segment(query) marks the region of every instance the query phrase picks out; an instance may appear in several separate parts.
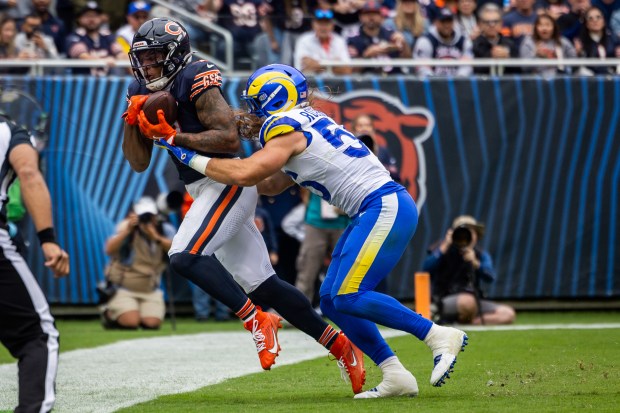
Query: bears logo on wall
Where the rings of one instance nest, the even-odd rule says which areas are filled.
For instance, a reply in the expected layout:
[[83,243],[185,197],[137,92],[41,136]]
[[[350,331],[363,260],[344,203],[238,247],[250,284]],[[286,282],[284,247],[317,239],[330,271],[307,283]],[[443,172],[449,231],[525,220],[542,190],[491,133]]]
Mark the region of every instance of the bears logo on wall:
[[377,133],[376,140],[378,145],[387,147],[396,160],[400,171],[401,182],[408,190],[416,202],[419,211],[422,207],[426,198],[426,163],[422,143],[430,137],[435,124],[434,116],[428,109],[421,107],[405,107],[401,101],[390,95],[372,90],[361,90],[328,97],[315,94],[315,102],[313,106],[322,111],[351,131],[351,123],[358,115],[370,115]]

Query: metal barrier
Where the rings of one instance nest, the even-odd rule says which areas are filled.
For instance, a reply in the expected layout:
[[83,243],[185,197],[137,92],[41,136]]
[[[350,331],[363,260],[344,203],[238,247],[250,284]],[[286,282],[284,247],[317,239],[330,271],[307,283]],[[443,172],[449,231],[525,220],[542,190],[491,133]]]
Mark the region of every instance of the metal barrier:
[[[579,67],[583,66],[594,67],[617,66],[620,70],[620,59],[593,59],[580,58],[576,59],[474,59],[465,61],[461,60],[419,59],[393,59],[384,61],[357,59],[347,62],[328,60],[324,60],[320,62],[325,67],[353,67],[358,68],[362,67],[379,68],[387,66],[412,68],[430,66],[453,67],[467,66],[478,67],[490,67],[492,76],[498,74],[497,68],[510,67],[523,67],[527,68],[538,67],[553,67],[562,66]],[[45,69],[62,68],[96,68],[109,66],[109,60],[47,59],[28,60],[14,59],[0,59],[0,68],[23,67],[33,68],[30,74],[36,76],[45,75]],[[243,76],[250,73],[242,71],[234,72],[232,61],[232,45],[229,57],[227,51],[227,63],[222,63],[210,56],[205,56],[218,65],[223,73]],[[120,60],[115,62],[115,67],[130,68],[130,61]]]

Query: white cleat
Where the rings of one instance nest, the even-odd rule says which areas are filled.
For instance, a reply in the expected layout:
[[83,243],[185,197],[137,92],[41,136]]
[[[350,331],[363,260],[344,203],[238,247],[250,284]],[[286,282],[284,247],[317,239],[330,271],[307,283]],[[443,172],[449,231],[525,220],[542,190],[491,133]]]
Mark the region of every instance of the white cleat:
[[403,396],[413,397],[417,396],[419,392],[417,382],[414,376],[407,370],[397,372],[393,372],[385,375],[384,380],[376,387],[364,392],[355,395],[354,399],[362,399],[379,398]]
[[436,387],[440,387],[450,375],[455,365],[457,356],[460,351],[464,351],[464,347],[468,344],[468,337],[463,331],[450,327],[445,327],[434,324],[424,341],[432,351],[434,359],[434,368],[431,375],[430,383]]

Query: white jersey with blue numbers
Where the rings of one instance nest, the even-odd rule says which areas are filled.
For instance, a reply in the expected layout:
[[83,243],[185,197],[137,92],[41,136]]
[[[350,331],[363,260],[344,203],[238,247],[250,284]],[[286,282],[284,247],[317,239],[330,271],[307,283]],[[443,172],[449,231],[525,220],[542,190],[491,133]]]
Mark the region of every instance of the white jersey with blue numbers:
[[281,170],[287,174],[297,183],[320,196],[331,204],[343,210],[350,216],[354,216],[358,211],[364,199],[371,193],[392,180],[389,173],[376,157],[363,143],[328,116],[308,106],[270,116],[263,125],[260,131],[260,141],[263,146],[271,139],[294,131],[303,132],[307,141],[307,147],[303,152],[290,158]]

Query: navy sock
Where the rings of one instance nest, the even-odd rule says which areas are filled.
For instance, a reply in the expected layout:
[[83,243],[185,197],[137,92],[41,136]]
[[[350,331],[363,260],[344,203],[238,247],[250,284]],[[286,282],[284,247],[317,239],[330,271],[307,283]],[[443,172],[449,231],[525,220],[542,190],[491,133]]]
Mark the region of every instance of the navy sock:
[[[254,300],[255,298],[257,302],[263,302],[274,309],[289,322],[298,329],[319,341],[324,332],[329,325],[315,312],[307,298],[296,288],[290,284],[282,280],[274,274],[248,295]],[[331,341],[325,344],[331,345]]]
[[215,299],[221,302],[236,313],[243,309],[248,301],[247,296],[241,288],[234,280],[230,274],[217,259],[211,256],[205,256],[193,254],[186,252],[174,253],[170,258],[170,265],[174,271],[191,281]]

